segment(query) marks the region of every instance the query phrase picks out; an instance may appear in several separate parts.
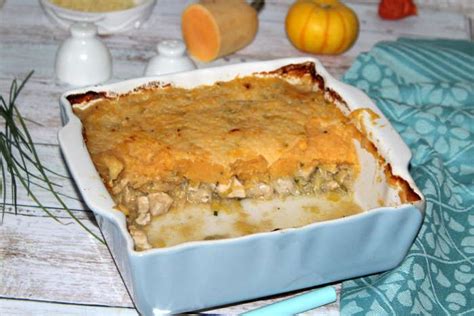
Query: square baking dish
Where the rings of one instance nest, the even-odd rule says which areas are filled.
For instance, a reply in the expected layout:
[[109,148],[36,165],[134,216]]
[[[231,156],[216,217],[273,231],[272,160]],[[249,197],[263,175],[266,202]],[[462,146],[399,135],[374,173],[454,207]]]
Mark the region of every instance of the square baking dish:
[[[417,233],[423,219],[425,204],[424,198],[407,170],[412,153],[373,102],[362,91],[335,80],[315,58],[293,58],[260,62],[246,63],[150,78],[142,78],[101,86],[90,87],[67,92],[60,97],[61,112],[65,125],[59,132],[59,141],[64,158],[85,202],[93,212],[129,291],[140,313],[147,315],[192,311],[295,290],[390,269],[398,265],[405,256]],[[357,151],[362,169],[355,183],[355,198],[365,211],[349,217],[315,223],[299,228],[292,228],[234,238],[209,241],[194,241],[166,248],[135,252],[133,242],[127,230],[125,216],[114,208],[115,204],[94,167],[84,141],[81,121],[73,114],[71,101],[81,97],[91,98],[124,94],[145,87],[157,87],[169,84],[186,89],[255,74],[285,73],[285,69],[298,69],[310,69],[319,89],[323,89],[327,98],[335,102],[346,115],[358,109],[369,109],[378,117],[375,121],[371,115],[361,117],[360,124],[377,152],[387,162],[383,166],[371,154],[359,147]],[[386,182],[387,169],[398,188]],[[381,201],[391,206],[379,207]],[[410,199],[401,198],[400,191]]]

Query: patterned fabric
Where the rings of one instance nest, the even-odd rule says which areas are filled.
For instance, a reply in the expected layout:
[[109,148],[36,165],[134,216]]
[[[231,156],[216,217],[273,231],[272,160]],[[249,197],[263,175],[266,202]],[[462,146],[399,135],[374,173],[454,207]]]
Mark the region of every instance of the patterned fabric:
[[421,229],[407,256],[399,267],[387,272],[344,282],[341,297],[341,314],[346,315],[406,315],[410,314],[449,315],[474,315],[474,42],[443,40],[420,40],[400,39],[395,42],[383,42],[378,44],[368,53],[360,55],[342,80],[363,89],[377,104],[410,147],[413,154],[411,173],[427,200],[426,216]]

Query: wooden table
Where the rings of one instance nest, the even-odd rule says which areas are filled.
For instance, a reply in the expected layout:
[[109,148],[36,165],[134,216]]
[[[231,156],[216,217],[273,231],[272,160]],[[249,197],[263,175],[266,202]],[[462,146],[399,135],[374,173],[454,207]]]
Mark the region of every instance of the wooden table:
[[[20,191],[18,214],[14,214],[11,207],[7,209],[3,223],[0,227],[0,315],[29,315],[33,314],[52,315],[137,315],[136,310],[107,248],[82,230],[47,193],[38,189],[37,194],[52,213],[62,220],[62,224],[55,222],[36,207],[24,191]],[[57,133],[61,126],[58,103],[59,94],[71,88],[55,81],[54,62],[57,47],[67,36],[67,32],[50,23],[37,2],[32,0],[8,0],[0,11],[0,93],[6,97],[12,78],[23,78],[31,69],[36,71],[18,101],[19,109],[25,117],[34,120],[29,126],[41,158],[45,165],[63,174],[68,174],[61,156],[57,140]],[[340,56],[320,56],[322,61],[335,76],[340,77],[348,68],[359,53],[367,51],[377,42],[383,40],[393,40],[401,36],[443,37],[464,39],[472,37],[470,20],[458,14],[420,9],[419,16],[395,22],[379,20],[377,13],[376,0],[348,1],[360,17],[361,31],[358,41],[351,50]],[[149,21],[139,30],[102,38],[113,54],[113,81],[142,76],[147,60],[153,56],[156,43],[162,39],[180,38],[180,13],[189,1],[159,0]],[[203,67],[255,60],[260,60],[304,55],[291,46],[285,35],[283,23],[289,1],[269,1],[260,15],[260,28],[256,38],[251,45],[235,54],[208,64],[198,64]],[[100,234],[91,213],[78,195],[71,179],[52,178],[62,184],[61,192],[71,197],[65,200],[76,216],[95,232]],[[234,314],[266,304],[285,296],[215,309],[208,312]],[[339,314],[339,306],[338,302],[307,313],[312,314]]]

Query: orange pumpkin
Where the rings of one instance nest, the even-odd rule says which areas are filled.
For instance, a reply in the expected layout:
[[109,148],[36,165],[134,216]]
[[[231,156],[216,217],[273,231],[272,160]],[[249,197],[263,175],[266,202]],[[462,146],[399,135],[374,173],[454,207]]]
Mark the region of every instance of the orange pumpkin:
[[359,24],[357,16],[352,9],[337,0],[298,0],[289,9],[286,19],[285,24],[287,35],[290,40],[295,47],[305,52],[316,54],[341,54],[350,48],[357,38],[359,30]]

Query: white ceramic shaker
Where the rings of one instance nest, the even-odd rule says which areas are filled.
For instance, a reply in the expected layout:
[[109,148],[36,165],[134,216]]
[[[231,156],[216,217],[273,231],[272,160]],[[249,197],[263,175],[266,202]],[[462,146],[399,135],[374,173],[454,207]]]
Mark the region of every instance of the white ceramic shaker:
[[110,52],[107,48],[97,36],[97,27],[91,23],[76,23],[71,25],[70,30],[70,37],[63,42],[57,51],[55,68],[57,78],[62,82],[75,86],[81,86],[97,84],[108,80],[112,74],[112,60]]
[[165,40],[158,43],[157,47],[158,55],[151,58],[145,70],[145,76],[154,76],[179,72],[192,70],[196,68],[196,66],[190,58],[186,54],[186,46],[181,40]]

